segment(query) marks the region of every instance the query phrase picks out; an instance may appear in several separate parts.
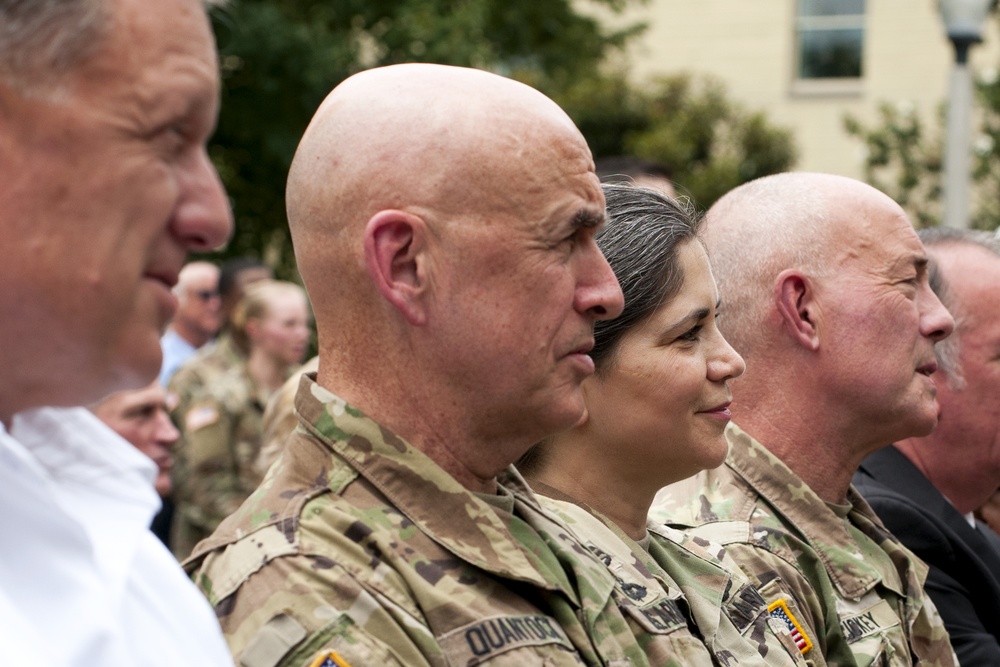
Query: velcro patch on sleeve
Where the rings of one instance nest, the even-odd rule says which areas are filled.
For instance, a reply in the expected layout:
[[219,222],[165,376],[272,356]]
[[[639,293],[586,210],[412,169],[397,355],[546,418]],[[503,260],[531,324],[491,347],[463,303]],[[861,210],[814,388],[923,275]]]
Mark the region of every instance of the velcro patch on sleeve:
[[778,621],[787,629],[793,641],[801,653],[805,654],[813,648],[813,643],[789,608],[787,599],[782,598],[768,605],[768,611],[770,616]]
[[517,648],[550,644],[555,644],[571,651],[575,650],[564,630],[554,619],[542,614],[512,616],[501,615],[474,622],[450,631],[439,638],[439,642],[450,664],[477,665],[503,653]]
[[307,633],[304,627],[290,615],[285,613],[280,613],[264,624],[247,646],[239,660],[240,667],[273,667],[278,664],[291,649],[306,638]]

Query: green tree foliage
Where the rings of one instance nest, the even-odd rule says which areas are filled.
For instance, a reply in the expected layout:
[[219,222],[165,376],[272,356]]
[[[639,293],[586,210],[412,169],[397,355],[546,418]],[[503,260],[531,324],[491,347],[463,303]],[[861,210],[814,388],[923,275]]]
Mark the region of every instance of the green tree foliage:
[[797,152],[790,130],[772,126],[761,113],[748,111],[727,97],[721,85],[713,79],[679,74],[658,79],[641,90],[630,87],[623,75],[587,79],[557,98],[578,123],[596,157],[629,154],[659,162],[671,171],[679,194],[687,194],[698,208],[705,210],[727,191],[749,180],[790,169],[795,163]]
[[[579,11],[580,0],[234,0],[213,15],[222,72],[222,104],[218,128],[209,150],[230,195],[237,224],[236,234],[222,256],[247,255],[262,257],[284,277],[294,276],[294,261],[288,236],[284,198],[285,177],[298,141],[319,103],[341,80],[365,68],[400,62],[435,62],[478,67],[511,76],[542,90],[562,104],[582,129],[596,156],[632,154],[664,163],[673,173],[680,190],[705,209],[728,189],[750,179],[791,168],[796,154],[789,131],[770,126],[760,114],[748,112],[726,98],[719,84],[682,75],[666,78],[637,90],[622,72],[603,73],[603,63],[644,27],[638,24],[612,31]],[[641,0],[589,0],[614,11]]]
[[934,226],[940,224],[942,215],[941,180],[943,147],[941,141],[940,121],[938,127],[928,129],[911,105],[893,105],[883,102],[879,107],[877,121],[871,126],[866,126],[853,115],[845,116],[844,125],[848,135],[860,140],[865,147],[864,179],[870,184],[890,196],[906,210],[912,222],[918,227]]
[[[923,123],[910,105],[894,106],[886,103],[880,106],[877,120],[870,125],[863,124],[856,117],[846,116],[844,123],[848,134],[860,140],[866,149],[865,180],[897,200],[904,208],[917,227],[941,225],[943,215],[942,188],[946,108],[941,105],[933,123]],[[1000,228],[1000,79],[993,73],[975,84],[975,107],[973,116],[978,127],[971,149],[972,201],[970,227],[991,230]]]
[[[590,75],[609,51],[619,47],[640,27],[608,32],[594,19],[579,13],[571,0],[337,0],[234,0],[213,15],[222,72],[222,103],[218,127],[209,149],[232,201],[238,230],[223,256],[248,254],[263,257],[285,276],[295,272],[285,217],[284,194],[285,178],[297,143],[314,111],[329,91],[347,76],[366,68],[400,62],[436,62],[485,68],[519,78],[551,94]],[[631,0],[590,0],[616,10]]]

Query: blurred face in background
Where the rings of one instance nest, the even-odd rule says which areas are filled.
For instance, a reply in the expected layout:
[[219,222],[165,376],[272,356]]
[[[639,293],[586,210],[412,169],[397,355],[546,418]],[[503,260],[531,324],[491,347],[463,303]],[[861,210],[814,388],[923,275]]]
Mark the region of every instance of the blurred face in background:
[[170,471],[173,465],[171,450],[180,435],[168,416],[167,393],[156,381],[143,389],[119,392],[111,395],[92,409],[95,415],[116,432],[157,464],[158,472],[155,482],[155,489],[162,498],[171,492]]
[[181,272],[180,282],[175,290],[178,298],[178,309],[173,322],[187,331],[191,331],[206,339],[210,338],[217,333],[222,323],[221,299],[218,290],[219,268],[204,262],[197,262],[186,266]]
[[308,350],[311,335],[309,310],[305,295],[301,292],[285,291],[275,295],[270,299],[263,316],[249,319],[247,323],[247,335],[252,347],[282,364],[295,365],[303,361]]

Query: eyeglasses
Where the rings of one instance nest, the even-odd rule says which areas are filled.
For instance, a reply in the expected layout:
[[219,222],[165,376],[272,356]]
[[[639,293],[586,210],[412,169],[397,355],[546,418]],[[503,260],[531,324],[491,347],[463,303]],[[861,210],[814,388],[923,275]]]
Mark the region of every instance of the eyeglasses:
[[200,300],[204,302],[207,302],[215,298],[219,298],[220,296],[219,292],[215,290],[198,290],[192,293]]

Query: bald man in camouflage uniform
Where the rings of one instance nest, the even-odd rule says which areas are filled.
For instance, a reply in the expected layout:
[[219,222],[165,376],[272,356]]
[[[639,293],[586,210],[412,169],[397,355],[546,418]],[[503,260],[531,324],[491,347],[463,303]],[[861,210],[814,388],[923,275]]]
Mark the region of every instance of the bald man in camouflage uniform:
[[809,646],[804,655],[823,656],[830,665],[957,665],[941,619],[923,589],[927,568],[886,530],[849,482],[863,456],[903,436],[929,432],[937,422],[933,387],[928,376],[935,366],[933,344],[951,333],[954,321],[928,286],[927,255],[901,208],[882,193],[852,179],[818,174],[783,174],[754,181],[729,193],[708,212],[704,235],[726,306],[719,327],[747,361],[747,372],[733,387],[732,422],[726,432],[731,449],[724,465],[661,491],[651,517],[721,544],[754,579],[776,618],[795,628]]
[[255,667],[395,665],[714,665],[711,654],[659,595],[633,601],[610,573],[554,516],[543,511],[511,464],[539,439],[573,424],[583,413],[581,382],[592,373],[593,323],[621,312],[622,292],[592,236],[605,218],[604,202],[587,145],[570,120],[554,103],[527,86],[479,71],[431,65],[406,65],[365,71],[340,84],[320,107],[299,147],[288,180],[289,220],[301,273],[314,305],[320,355],[318,373],[304,377],[295,403],[300,425],[254,495],[196,550],[187,567],[212,601],[237,662]]

